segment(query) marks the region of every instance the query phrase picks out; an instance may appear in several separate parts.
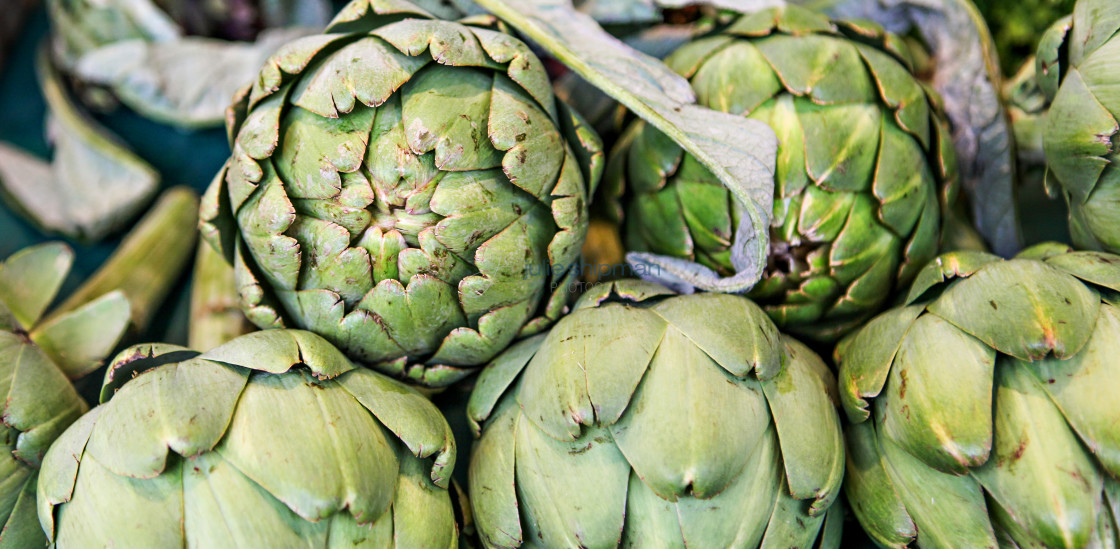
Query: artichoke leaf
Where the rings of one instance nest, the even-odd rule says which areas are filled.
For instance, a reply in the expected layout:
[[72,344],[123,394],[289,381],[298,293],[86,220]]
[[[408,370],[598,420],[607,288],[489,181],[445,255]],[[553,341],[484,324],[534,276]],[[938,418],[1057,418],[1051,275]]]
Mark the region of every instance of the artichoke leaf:
[[[305,520],[316,521],[347,509],[354,515],[371,521],[388,511],[394,500],[390,488],[397,484],[400,456],[394,438],[368,410],[346,391],[306,390],[300,385],[316,383],[310,378],[298,375],[272,376],[255,374],[240,396],[235,411],[217,452],[237,469]],[[282,413],[284,409],[315,410],[318,414],[298,414]]]
[[[261,546],[278,547],[290,547],[315,543],[320,547],[326,547],[328,522],[310,523],[303,520],[217,453],[210,452],[201,455],[185,463],[182,472],[183,516],[185,539],[187,546],[208,547],[228,546],[239,547]],[[235,520],[246,516],[252,516],[254,520]]]
[[582,310],[561,320],[534,356],[523,374],[517,398],[527,418],[542,430],[558,440],[575,440],[579,435],[581,425],[613,425],[631,405],[634,394],[661,342],[667,327],[663,320],[650,311],[609,305],[599,308]]
[[488,421],[501,399],[540,348],[548,333],[546,333],[521,340],[510,347],[484,368],[477,378],[468,403],[468,416],[476,434],[480,433],[482,424]]
[[[1051,353],[1058,358],[1067,358],[1079,352],[1092,333],[1100,305],[1099,294],[1073,277],[1034,260],[1012,259],[987,265],[967,279],[956,282],[928,307],[930,311],[1003,353],[1024,360],[1042,359]],[[1015,325],[1009,325],[1006,319],[1017,319]]]
[[[996,353],[982,342],[935,315],[926,314],[918,318],[905,336],[895,357],[885,392],[876,406],[877,417],[882,419],[881,437],[890,440],[931,467],[947,473],[964,474],[969,467],[981,465],[987,461],[992,445],[992,378],[996,362]],[[952,357],[951,365],[946,367],[946,357]]]
[[17,549],[35,547],[42,547],[47,545],[45,535],[37,519],[36,500],[36,475],[30,475],[24,480],[22,489],[16,489],[16,499],[9,514],[6,509],[0,510],[0,516],[7,516],[7,523],[2,525],[3,537],[0,537],[0,549]]
[[45,456],[41,469],[47,472],[39,475],[37,483],[37,509],[40,523],[49,540],[53,543],[56,529],[54,506],[72,501],[80,462],[93,429],[105,407],[96,407],[76,421],[53,442],[51,452]]
[[1115,427],[1115,418],[1120,417],[1120,404],[1115,397],[1120,391],[1120,376],[1116,375],[1116,357],[1120,356],[1120,311],[1112,305],[1102,305],[1096,329],[1085,347],[1075,356],[1067,360],[1046,359],[1029,363],[1016,362],[1012,367],[1025,369],[1034,373],[1037,380],[1083,442],[1107,471],[1115,477],[1120,477],[1120,435]]
[[[672,501],[688,496],[706,499],[724,491],[743,469],[772,421],[764,394],[757,383],[733,378],[681,332],[669,326],[649,364],[649,369],[619,421],[609,427],[615,442],[640,477],[659,497]],[[681,399],[682,394],[705,396],[697,399]]]
[[472,487],[472,510],[484,542],[496,547],[513,549],[521,546],[523,538],[515,472],[515,447],[518,442],[521,412],[514,398],[505,398],[498,406],[487,426],[475,443],[469,467],[469,482]]
[[[660,497],[644,484],[636,472],[631,471],[627,495],[625,523],[621,547],[628,549],[640,549],[646,547],[686,547],[681,526],[681,519],[677,513],[677,505]],[[752,517],[757,515],[742,514],[741,517]]]
[[841,482],[844,475],[844,443],[835,401],[830,398],[834,381],[828,367],[812,351],[796,340],[785,338],[787,364],[782,373],[761,385],[766,396],[778,435],[786,474],[786,487],[782,489],[796,500],[813,499],[808,510],[809,517],[817,517],[828,509],[839,495]]
[[117,475],[146,479],[157,477],[175,465],[169,462],[169,449],[180,456],[194,456],[211,450],[222,440],[248,377],[247,370],[196,358],[143,373],[123,386],[100,415],[99,424],[103,427],[94,429],[84,452]]
[[571,442],[557,440],[534,425],[527,415],[521,414],[516,428],[515,458],[518,500],[524,504],[520,511],[526,519],[526,539],[538,539],[544,547],[613,547],[618,545],[623,531],[627,489],[630,475],[630,466],[613,441],[610,432],[600,427],[587,427],[579,439]]
[[[457,531],[451,501],[444,489],[440,489],[433,483],[424,461],[411,456],[403,456],[400,465],[400,476],[393,499],[392,524],[394,547],[401,549],[415,548],[450,549],[457,547]],[[361,513],[353,513],[360,518],[364,518]],[[429,406],[434,413],[436,408]]]
[[1033,542],[1048,547],[1081,547],[1087,544],[1096,526],[1102,503],[1103,481],[1101,473],[1039,383],[1025,368],[1010,360],[998,368],[995,394],[995,444],[990,460],[973,474],[1009,519],[1014,521]]
[[456,461],[455,442],[453,434],[445,419],[429,401],[416,391],[394,380],[375,374],[367,369],[358,369],[340,379],[340,384],[359,402],[364,406],[390,431],[400,439],[416,458],[429,458],[434,456],[434,463],[429,473],[431,482],[440,487],[446,488]]
[[131,306],[128,298],[120,291],[113,291],[73,310],[51,318],[31,332],[30,337],[70,379],[79,379],[99,368],[103,363],[103,359],[112,352],[130,324]]
[[[770,379],[781,371],[784,353],[781,337],[776,327],[759,307],[749,300],[718,294],[700,294],[695,297],[666,299],[652,309],[734,377],[745,377],[753,372],[761,379]],[[714,309],[722,312],[722,322],[712,323],[710,313]]]
[[74,252],[63,243],[48,243],[24,249],[12,255],[0,264],[0,303],[12,316],[24,331],[30,330],[42,316],[46,309],[54,299],[74,261]]
[[959,251],[942,254],[921,269],[918,273],[911,287],[906,300],[908,305],[927,298],[928,293],[933,289],[956,278],[966,278],[972,275],[987,264],[1000,261],[999,257],[985,252],[973,251]]
[[874,318],[857,332],[841,341],[836,350],[837,361],[840,365],[839,385],[841,400],[849,419],[854,422],[862,422],[870,416],[868,398],[878,397],[885,386],[897,352],[914,322],[923,311],[923,306],[909,306],[888,311]]
[[805,512],[804,502],[790,494],[787,486],[784,482],[777,492],[777,500],[763,539],[759,549],[779,549],[803,547],[813,547],[818,535],[826,520],[826,513],[813,515]]
[[[172,547],[181,545],[183,524],[179,521],[183,514],[181,467],[177,462],[161,474],[150,479],[138,479],[114,473],[104,464],[88,455],[83,457],[77,471],[73,498],[57,512],[57,527],[61,535],[52,541],[59,546],[80,546],[86,544],[101,547],[117,545],[131,547]],[[44,506],[39,504],[40,523],[44,518]],[[110,427],[101,423],[96,432]],[[56,513],[48,505],[45,512]]]
[[664,133],[709,168],[743,207],[744,213],[736,230],[735,246],[730,255],[737,274],[724,279],[711,269],[692,262],[645,253],[631,253],[627,261],[646,268],[662,281],[687,290],[698,288],[731,292],[746,291],[761,278],[768,247],[770,214],[772,207],[777,140],[772,130],[761,122],[699,107],[687,81],[653,59],[628,47],[602,30],[589,15],[578,12],[569,4],[554,1],[512,2],[505,0],[482,0],[479,4],[501,18]]
[[883,464],[883,458],[874,425],[868,422],[846,425],[847,459],[846,475],[843,486],[853,511],[865,531],[881,546],[902,549],[909,546],[917,535],[917,528],[904,505],[899,493],[892,483]]
[[[998,547],[988,514],[983,492],[975,479],[969,475],[957,476],[937,471],[886,439],[879,438],[879,449],[887,475],[917,528],[917,541],[919,546],[941,549],[953,549],[961,547],[994,549]],[[934,498],[928,496],[935,493],[939,496]]]
[[[709,498],[682,498],[675,503],[676,511],[686,547],[758,547],[761,538],[763,548],[768,543],[781,543],[786,540],[781,533],[774,533],[783,527],[785,521],[791,519],[790,510],[800,516],[804,516],[804,507],[800,501],[795,504],[796,510],[780,505],[783,499],[790,500],[781,469],[782,455],[775,430],[768,427],[747,461],[748,465],[741,470],[723,492]],[[738,520],[727,520],[728,516],[738,517]],[[782,547],[798,547],[792,543]],[[803,517],[809,522],[814,522],[808,517]],[[773,532],[775,540],[769,539]],[[789,522],[797,522],[796,518]]]

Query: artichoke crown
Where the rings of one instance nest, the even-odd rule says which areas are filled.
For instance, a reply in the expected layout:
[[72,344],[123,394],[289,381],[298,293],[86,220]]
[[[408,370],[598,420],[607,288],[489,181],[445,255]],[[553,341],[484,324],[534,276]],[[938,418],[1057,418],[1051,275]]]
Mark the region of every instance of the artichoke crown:
[[203,354],[168,345],[143,345],[124,350],[110,366],[100,404],[67,430],[48,451],[38,483],[38,518],[51,541],[59,546],[196,547],[248,546],[279,547],[454,547],[458,537],[447,486],[455,459],[454,437],[440,412],[424,396],[394,380],[355,365],[327,341],[306,331],[271,330],[245,335]]
[[[900,39],[871,23],[834,22],[801,8],[790,6],[747,14],[707,36],[693,40],[668,57],[665,63],[689,80],[701,104],[713,109],[759,120],[771,125],[779,139],[769,266],[762,280],[750,293],[783,329],[815,339],[832,339],[863,322],[881,306],[892,288],[909,281],[938,248],[942,204],[951,203],[956,189],[956,166],[950,138],[941,116],[938,97],[913,75],[908,49]],[[630,248],[689,259],[729,276],[734,271],[731,250],[743,209],[713,174],[659,131],[639,120],[628,129],[613,152],[606,178],[616,194],[630,190],[626,229]]]
[[566,285],[586,233],[587,198],[600,170],[598,138],[554,98],[542,64],[524,43],[493,28],[496,20],[486,17],[461,23],[436,20],[405,1],[363,0],[350,3],[323,34],[290,43],[266,62],[258,80],[237,99],[228,119],[234,154],[206,196],[203,235],[234,260],[249,318],[262,327],[291,326],[318,332],[358,360],[427,385],[447,385],[488,360],[518,336],[536,333],[563,312]]
[[551,331],[517,343],[483,370],[467,410],[480,433],[470,468],[471,496],[480,535],[489,546],[514,547],[539,542],[548,547],[680,546],[753,547],[763,542],[784,547],[809,547],[819,537],[836,538],[839,519],[825,520],[843,475],[844,453],[832,391],[831,373],[813,353],[796,341],[782,337],[760,308],[743,297],[723,294],[672,295],[665,288],[645,282],[623,281],[596,287],[584,295],[575,312],[560,320]]
[[1077,547],[1115,544],[1120,472],[1120,442],[1115,425],[1120,409],[1115,395],[1120,388],[1120,257],[1096,252],[1076,252],[1063,245],[1043,243],[1007,260],[980,252],[951,253],[939,257],[919,273],[904,306],[880,315],[837,346],[841,399],[853,425],[848,434],[852,458],[847,489],[855,511],[870,533],[885,545],[901,546],[916,538],[920,546],[995,547],[997,536],[1012,538],[1018,546]]

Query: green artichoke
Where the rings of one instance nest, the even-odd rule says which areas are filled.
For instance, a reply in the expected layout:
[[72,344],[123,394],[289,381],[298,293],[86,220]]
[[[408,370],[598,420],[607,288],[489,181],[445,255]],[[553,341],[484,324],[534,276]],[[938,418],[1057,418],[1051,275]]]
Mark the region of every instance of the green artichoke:
[[[285,42],[317,31],[328,21],[331,9],[329,0],[47,0],[52,26],[52,51],[57,64],[79,82],[109,88],[115,97],[143,115],[170,124],[186,127],[219,125],[230,97],[252,76],[263,61]],[[108,107],[113,102],[104,94],[89,93],[82,97],[95,106]]]
[[344,9],[324,34],[290,43],[266,64],[252,90],[244,90],[231,110],[232,158],[206,194],[202,212],[204,235],[234,263],[244,309],[252,322],[264,328],[295,327],[319,333],[360,362],[423,385],[440,386],[450,384],[491,359],[519,336],[538,332],[562,314],[587,226],[587,200],[602,167],[599,138],[554,98],[540,61],[525,44],[506,34],[476,25],[496,23],[487,16],[468,24],[433,20],[423,11],[402,0],[355,0]]
[[1120,5],[1112,0],[1078,0],[1071,17],[1056,23],[1041,40],[1036,61],[1036,72],[1040,86],[1051,101],[1043,130],[1043,145],[1049,169],[1064,192],[1069,204],[1071,237],[1079,248],[1120,253],[1120,231],[1115,230],[1120,220],[1120,208],[1115,207],[1120,198],[1120,92]]
[[102,403],[67,430],[47,452],[39,479],[38,519],[56,547],[361,547],[436,548],[457,546],[457,532],[447,485],[456,457],[451,429],[435,406],[414,390],[367,369],[357,367],[327,341],[306,331],[272,330],[245,335],[203,354],[168,345],[143,345],[121,352],[110,368],[102,394]]
[[70,381],[96,369],[116,345],[129,323],[130,301],[120,292],[113,292],[74,310],[44,319],[43,314],[66,278],[74,259],[73,252],[63,244],[44,244],[17,252],[0,265],[0,434],[0,514],[0,549],[45,546],[46,542],[35,517],[35,484],[38,471],[48,447],[63,431],[88,408]]
[[468,406],[469,417],[480,434],[470,464],[470,492],[477,528],[486,547],[838,547],[842,517],[833,506],[843,476],[844,452],[832,374],[819,358],[800,343],[783,336],[760,308],[742,296],[715,293],[674,296],[662,286],[630,280],[596,286],[549,332],[517,343],[482,371]]
[[[957,191],[955,155],[934,94],[911,74],[909,53],[899,39],[871,23],[835,23],[795,6],[752,13],[675,51],[665,62],[689,80],[703,106],[767,122],[780,139],[775,185],[769,261],[761,282],[749,293],[783,330],[815,340],[831,340],[864,322],[883,305],[893,289],[907,282],[938,251],[942,204],[952,204]],[[624,134],[611,155],[605,178],[616,196],[627,188],[626,235],[630,249],[690,260],[728,277],[736,272],[738,241],[753,236],[736,234],[744,209],[710,171],[657,130],[638,120]]]
[[915,543],[922,548],[1025,547],[1071,548],[1114,547],[1120,542],[1120,426],[1120,361],[1120,257],[1098,252],[1075,252],[1062,245],[1043,243],[1009,260],[976,251],[944,254],[919,273],[904,306],[882,314],[837,346],[840,392],[848,416],[854,423],[847,431],[849,458],[845,488],[850,506],[868,533],[882,546],[903,547]]

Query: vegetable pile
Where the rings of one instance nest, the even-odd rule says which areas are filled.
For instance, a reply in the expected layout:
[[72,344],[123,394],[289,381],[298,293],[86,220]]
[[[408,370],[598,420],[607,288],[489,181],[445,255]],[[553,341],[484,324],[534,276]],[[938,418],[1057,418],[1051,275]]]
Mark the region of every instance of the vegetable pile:
[[170,547],[583,548],[1103,548],[1120,546],[1120,136],[1120,4],[1113,0],[776,0],[269,0],[20,0],[0,15],[0,513],[0,548]]

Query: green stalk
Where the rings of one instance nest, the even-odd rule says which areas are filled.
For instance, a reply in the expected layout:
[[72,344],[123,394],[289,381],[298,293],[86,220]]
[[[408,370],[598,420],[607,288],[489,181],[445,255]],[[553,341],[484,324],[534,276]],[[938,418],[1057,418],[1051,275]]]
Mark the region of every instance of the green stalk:
[[154,313],[163,301],[189,260],[197,235],[198,194],[186,187],[176,187],[165,192],[131,232],[102,267],[52,313],[51,319],[58,317],[114,290],[121,290],[127,297],[131,305],[131,317],[133,328],[139,330],[146,328]]
[[199,351],[207,351],[253,330],[239,307],[239,298],[232,268],[219,253],[203,241],[198,245],[191,287],[189,342],[189,348]]

